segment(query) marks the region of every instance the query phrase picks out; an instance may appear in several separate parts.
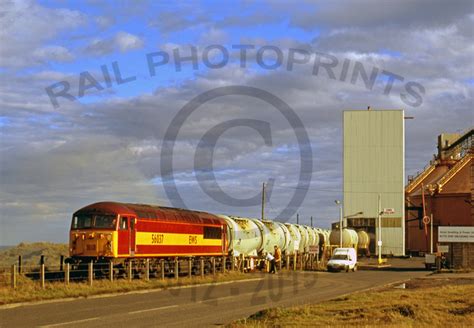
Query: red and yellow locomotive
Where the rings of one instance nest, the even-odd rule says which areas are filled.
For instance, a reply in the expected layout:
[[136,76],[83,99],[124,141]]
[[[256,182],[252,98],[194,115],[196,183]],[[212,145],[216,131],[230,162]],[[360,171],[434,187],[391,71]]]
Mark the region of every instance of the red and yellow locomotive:
[[111,202],[99,202],[85,207],[75,212],[72,219],[69,248],[70,255],[69,262],[73,264],[78,264],[93,261],[112,261],[117,264],[132,260],[146,259],[157,260],[166,258],[185,257],[220,257],[228,255],[228,235],[226,221],[210,213],[147,205]]

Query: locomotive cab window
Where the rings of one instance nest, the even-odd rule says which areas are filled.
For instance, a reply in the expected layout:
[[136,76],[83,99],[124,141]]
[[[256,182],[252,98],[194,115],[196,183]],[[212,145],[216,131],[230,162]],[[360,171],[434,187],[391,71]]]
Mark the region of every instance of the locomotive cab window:
[[124,217],[120,217],[119,229],[122,230],[128,230],[128,218]]
[[78,215],[73,217],[72,228],[73,229],[88,229],[92,227],[92,217],[90,216]]
[[115,229],[116,221],[116,216],[114,215],[96,215],[95,218],[94,223],[94,227],[97,228]]
[[203,236],[204,239],[221,239],[221,235],[222,235],[220,227],[204,227]]

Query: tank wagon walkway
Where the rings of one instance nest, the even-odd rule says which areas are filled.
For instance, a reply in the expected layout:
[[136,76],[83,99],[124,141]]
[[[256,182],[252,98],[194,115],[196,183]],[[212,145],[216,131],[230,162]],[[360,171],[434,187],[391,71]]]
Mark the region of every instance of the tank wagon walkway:
[[349,293],[403,280],[424,276],[428,273],[415,268],[403,268],[403,270],[383,271],[359,271],[354,273],[298,272],[281,272],[276,275],[253,274],[251,278],[259,278],[248,281],[242,281],[209,286],[196,286],[187,288],[151,291],[105,297],[82,299],[18,306],[10,308],[0,308],[0,327],[7,327],[105,327],[153,327],[157,326],[176,327],[190,326],[195,327],[203,327],[227,324],[234,320],[246,317],[262,309],[277,306],[288,306],[322,301]]

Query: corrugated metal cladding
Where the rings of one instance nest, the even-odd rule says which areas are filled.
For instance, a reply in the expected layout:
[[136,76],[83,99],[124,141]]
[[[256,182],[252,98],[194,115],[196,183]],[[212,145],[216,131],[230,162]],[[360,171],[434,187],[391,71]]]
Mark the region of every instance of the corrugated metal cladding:
[[404,110],[357,110],[355,111],[344,111],[343,115],[344,135],[343,142],[344,216],[350,216],[359,212],[365,213],[355,217],[372,218],[377,218],[378,212],[378,194],[381,194],[381,208],[395,208],[395,214],[382,216],[382,254],[404,255],[405,251],[404,224],[404,156]]

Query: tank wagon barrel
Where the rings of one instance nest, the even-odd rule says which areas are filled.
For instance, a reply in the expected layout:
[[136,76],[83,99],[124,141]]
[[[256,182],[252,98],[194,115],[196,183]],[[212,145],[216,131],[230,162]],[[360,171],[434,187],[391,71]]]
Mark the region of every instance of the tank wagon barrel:
[[[342,247],[345,248],[357,248],[358,242],[358,235],[356,231],[352,229],[346,229],[345,227],[342,231]],[[340,229],[336,229],[331,231],[330,236],[330,242],[331,246],[339,246],[340,244]]]

